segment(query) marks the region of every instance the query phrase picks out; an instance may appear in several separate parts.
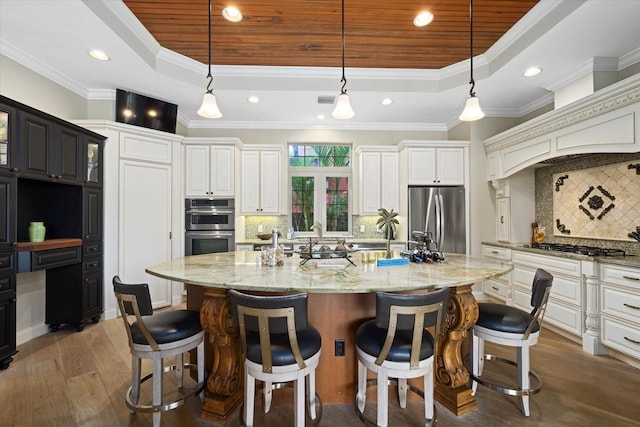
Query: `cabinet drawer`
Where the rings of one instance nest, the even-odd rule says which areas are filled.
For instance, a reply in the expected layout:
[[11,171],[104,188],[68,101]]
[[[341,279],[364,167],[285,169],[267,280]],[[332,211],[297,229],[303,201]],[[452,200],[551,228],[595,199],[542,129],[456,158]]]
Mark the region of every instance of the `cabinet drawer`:
[[640,290],[640,269],[636,269],[618,266],[614,266],[605,264],[602,264],[600,276],[602,281],[628,286],[634,287]]
[[16,290],[15,281],[15,274],[2,274],[0,277],[0,297],[12,296],[15,295]]
[[9,253],[4,253],[0,254],[0,272],[4,272],[9,270],[13,270],[15,268],[14,264],[15,260],[15,252],[11,252]]
[[[548,323],[579,336],[581,336],[583,327],[582,313],[580,308],[568,306],[551,300],[548,302],[543,324]],[[513,305],[523,311],[530,312],[532,308],[530,304],[531,296],[531,292],[524,292],[518,289],[514,288],[512,293]]]
[[602,317],[602,323],[601,338],[603,343],[608,346],[631,356],[640,360],[640,327],[636,324],[635,326],[631,326],[624,323],[613,320],[606,317]]
[[[576,278],[568,278],[557,275],[555,275],[551,289],[551,296],[564,301],[570,304],[574,304],[580,306],[582,305],[582,288],[580,279]],[[516,286],[529,290],[530,290],[532,285],[535,274],[535,270],[516,266],[512,272],[512,283]]]
[[90,256],[100,255],[102,252],[102,242],[98,241],[99,242],[93,242],[83,243],[83,253],[85,257]]
[[40,251],[26,252],[18,252],[18,272],[25,272],[41,270],[79,263],[81,262],[81,249],[80,245],[75,247],[63,248]]
[[640,289],[638,293],[628,291],[604,284],[601,288],[601,308],[602,312],[618,316],[634,322],[640,322]]
[[102,270],[102,258],[100,257],[92,257],[90,258],[86,258],[83,262],[83,272],[88,273]]
[[503,301],[507,300],[509,296],[509,285],[504,283],[493,280],[485,281],[484,286],[484,292],[488,295],[492,296]]
[[499,247],[489,246],[483,246],[482,251],[483,257],[489,258],[493,258],[507,261],[511,261],[511,249]]
[[581,274],[581,261],[551,256],[533,254],[519,251],[512,251],[512,259],[514,264],[526,265],[535,269],[538,268],[542,268],[552,274],[557,273],[563,274],[569,276],[579,277]]

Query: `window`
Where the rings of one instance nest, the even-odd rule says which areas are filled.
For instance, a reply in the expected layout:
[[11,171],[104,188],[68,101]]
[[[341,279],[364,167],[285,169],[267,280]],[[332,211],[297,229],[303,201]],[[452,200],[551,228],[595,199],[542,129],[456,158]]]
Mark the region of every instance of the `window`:
[[[351,234],[351,169],[350,165],[351,147],[343,145],[305,145],[291,144],[289,148],[290,212],[289,224],[300,236],[321,234],[325,236],[338,236]],[[311,229],[315,225],[321,226],[321,230]]]

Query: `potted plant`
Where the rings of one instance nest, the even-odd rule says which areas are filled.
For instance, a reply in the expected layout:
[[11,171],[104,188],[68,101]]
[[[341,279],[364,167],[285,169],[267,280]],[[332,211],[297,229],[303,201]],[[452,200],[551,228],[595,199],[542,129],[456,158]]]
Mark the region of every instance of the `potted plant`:
[[380,216],[376,224],[380,226],[380,229],[386,237],[387,239],[386,258],[388,259],[392,258],[390,247],[390,242],[392,237],[395,233],[396,227],[399,223],[396,218],[398,213],[393,211],[393,208],[389,211],[383,208],[378,209],[378,213]]

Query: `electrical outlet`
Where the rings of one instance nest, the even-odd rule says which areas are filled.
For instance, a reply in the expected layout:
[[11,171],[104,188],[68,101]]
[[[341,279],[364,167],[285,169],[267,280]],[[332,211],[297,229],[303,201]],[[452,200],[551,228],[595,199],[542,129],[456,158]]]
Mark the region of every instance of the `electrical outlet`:
[[336,339],[335,342],[335,356],[345,356],[345,343],[344,339]]
[[359,227],[359,231],[363,233],[366,231],[366,227],[365,224],[361,224]]
[[263,225],[261,224],[257,226],[257,229],[258,233],[262,233],[263,231]]

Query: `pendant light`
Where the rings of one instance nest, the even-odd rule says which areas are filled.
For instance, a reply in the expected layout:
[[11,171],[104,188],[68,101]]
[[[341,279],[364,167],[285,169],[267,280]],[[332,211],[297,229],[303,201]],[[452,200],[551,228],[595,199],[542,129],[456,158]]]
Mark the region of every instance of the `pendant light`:
[[483,118],[485,114],[480,108],[479,101],[474,92],[475,82],[473,76],[473,5],[472,7],[473,0],[469,0],[470,10],[470,86],[471,84],[470,92],[470,96],[467,100],[463,111],[459,117],[460,120],[465,121],[474,121]]
[[342,84],[341,92],[337,99],[335,108],[332,113],[332,116],[337,119],[351,119],[355,114],[350,105],[349,97],[345,88],[347,81],[345,75],[344,55],[345,43],[344,18],[344,0],[342,0],[342,76],[341,80]]
[[216,98],[213,92],[213,78],[211,72],[211,8],[212,10],[211,0],[209,0],[208,27],[208,73],[207,77],[208,81],[207,86],[207,90],[204,95],[202,104],[197,112],[198,115],[207,118],[220,118],[222,115],[217,105]]

